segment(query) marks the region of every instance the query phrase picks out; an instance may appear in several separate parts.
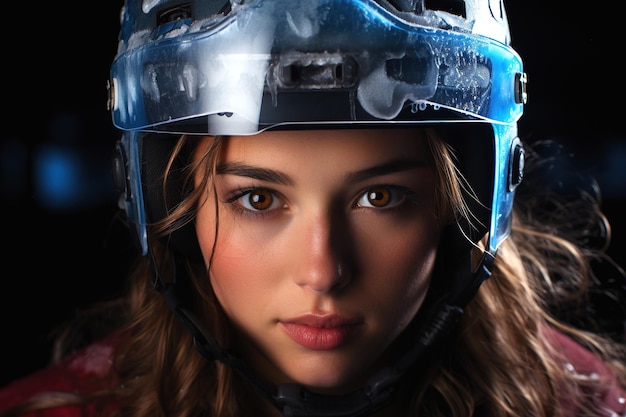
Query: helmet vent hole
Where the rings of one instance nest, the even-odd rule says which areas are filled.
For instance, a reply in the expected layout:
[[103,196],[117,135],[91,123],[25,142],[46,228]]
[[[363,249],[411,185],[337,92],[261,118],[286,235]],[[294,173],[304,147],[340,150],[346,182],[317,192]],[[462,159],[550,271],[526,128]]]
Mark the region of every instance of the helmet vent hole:
[[163,24],[186,19],[191,18],[192,14],[191,11],[191,3],[187,3],[179,5],[163,10],[157,16],[157,25],[161,25]]
[[466,18],[465,0],[424,0],[424,6],[425,10],[443,11],[461,17]]
[[390,4],[399,11],[404,12],[412,12],[418,14],[423,14],[426,10],[447,12],[454,15],[466,18],[465,0],[389,0]]

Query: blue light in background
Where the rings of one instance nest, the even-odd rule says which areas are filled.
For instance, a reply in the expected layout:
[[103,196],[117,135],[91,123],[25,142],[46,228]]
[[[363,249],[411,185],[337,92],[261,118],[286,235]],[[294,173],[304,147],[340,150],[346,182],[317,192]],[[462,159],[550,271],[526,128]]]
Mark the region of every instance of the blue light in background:
[[33,168],[34,172],[33,179],[34,198],[38,205],[47,210],[62,211],[68,211],[89,209],[106,202],[114,201],[115,196],[109,162],[107,159],[108,155],[94,154],[93,150],[83,149],[60,145],[44,144],[35,151]]
[[56,212],[70,212],[90,210],[104,203],[108,203],[116,199],[113,187],[111,168],[111,143],[104,141],[89,128],[89,123],[78,112],[63,112],[50,115],[46,132],[37,138],[42,140],[31,145],[29,149],[30,170],[29,197],[41,209]]
[[35,198],[46,208],[65,210],[74,207],[82,205],[84,201],[86,184],[83,184],[85,176],[80,155],[71,149],[46,145],[36,151],[34,163],[34,180]]

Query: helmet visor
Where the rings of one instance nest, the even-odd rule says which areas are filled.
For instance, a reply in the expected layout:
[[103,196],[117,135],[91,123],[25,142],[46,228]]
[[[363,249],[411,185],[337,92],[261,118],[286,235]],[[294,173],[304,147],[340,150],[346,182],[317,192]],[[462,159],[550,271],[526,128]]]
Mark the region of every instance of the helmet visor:
[[487,37],[456,30],[445,30],[425,19],[407,20],[371,1],[317,0],[303,3],[290,0],[260,1],[235,6],[226,17],[199,21],[181,19],[161,25],[153,31],[139,31],[126,40],[112,66],[112,109],[114,124],[124,130],[163,131],[174,133],[223,134],[251,134],[280,125],[356,123],[414,123],[465,119],[507,124],[515,122],[522,114],[519,84],[522,68],[521,60],[509,46]]

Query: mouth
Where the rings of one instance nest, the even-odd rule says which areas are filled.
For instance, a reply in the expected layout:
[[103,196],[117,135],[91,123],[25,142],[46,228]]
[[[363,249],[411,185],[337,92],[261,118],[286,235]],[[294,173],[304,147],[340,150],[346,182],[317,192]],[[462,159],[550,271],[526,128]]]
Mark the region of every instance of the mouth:
[[310,314],[291,319],[283,320],[279,321],[280,326],[292,340],[306,349],[315,350],[331,350],[339,348],[350,342],[357,334],[363,323],[361,319],[335,316],[319,316]]

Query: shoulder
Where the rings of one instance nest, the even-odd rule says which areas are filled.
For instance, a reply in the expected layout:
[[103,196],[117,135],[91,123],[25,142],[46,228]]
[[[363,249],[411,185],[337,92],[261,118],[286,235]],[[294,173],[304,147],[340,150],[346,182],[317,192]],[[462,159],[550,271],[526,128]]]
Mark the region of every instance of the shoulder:
[[[69,393],[88,394],[115,384],[117,380],[112,369],[114,354],[122,339],[122,334],[114,333],[65,358],[62,362],[52,364],[47,367],[8,384],[0,389],[0,413],[4,412],[14,406],[33,399],[44,398],[60,393]],[[80,407],[61,407],[30,415],[35,416],[83,416],[90,415],[88,411]]]
[[601,406],[603,415],[608,417],[619,416],[626,416],[626,387],[620,385],[618,377],[612,369],[603,361],[601,357],[586,348],[568,336],[552,328],[547,328],[544,333],[547,340],[559,354],[566,371],[577,377],[580,381],[589,381],[588,386],[592,387],[592,394]]

